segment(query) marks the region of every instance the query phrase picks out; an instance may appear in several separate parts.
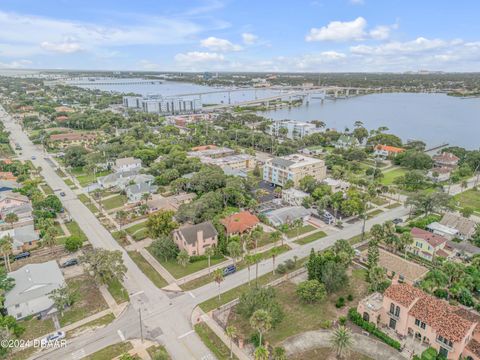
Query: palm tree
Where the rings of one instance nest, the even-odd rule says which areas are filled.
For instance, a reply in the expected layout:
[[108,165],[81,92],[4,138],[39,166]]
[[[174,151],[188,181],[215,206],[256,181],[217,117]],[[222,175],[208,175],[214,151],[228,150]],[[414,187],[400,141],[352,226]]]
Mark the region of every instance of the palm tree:
[[176,260],[177,258],[177,263],[183,267],[186,267],[189,261],[189,255],[186,250],[181,250],[178,254]]
[[273,274],[275,274],[275,262],[276,256],[280,254],[281,250],[281,248],[277,247],[275,247],[270,250],[270,253],[272,257]]
[[263,309],[259,309],[254,312],[250,318],[249,322],[251,327],[259,333],[259,346],[263,345],[262,344],[262,336],[271,329],[272,325],[272,320],[271,316],[269,312]]
[[263,346],[258,346],[260,347],[257,347],[254,354],[255,358],[255,360],[268,360],[269,358],[269,352],[267,348]]
[[247,266],[248,270],[248,283],[250,286],[251,278],[251,268],[250,270],[251,265],[255,264],[255,260],[254,255],[251,255],[249,254],[245,256],[245,262]]
[[227,246],[227,250],[233,261],[233,265],[236,266],[236,258],[241,255],[242,252],[240,244],[236,241],[230,241]]
[[344,326],[339,326],[333,333],[330,342],[331,346],[339,358],[345,358],[349,354],[353,344],[352,334],[350,330]]
[[227,326],[226,331],[226,333],[230,341],[230,358],[233,358],[233,339],[237,337],[237,330],[234,326],[230,325],[232,326]]
[[281,232],[277,230],[275,231],[270,233],[269,236],[271,241],[275,244],[280,239],[282,239],[282,244],[280,245],[283,245],[283,237]]
[[9,272],[11,271],[10,265],[9,254],[11,253],[12,249],[12,244],[13,240],[12,236],[8,234],[0,239],[0,250],[3,254],[6,271]]
[[151,195],[152,197],[151,193],[147,192],[143,194],[142,193],[141,199],[145,201],[145,206],[147,203],[149,199],[150,201]]
[[208,260],[208,273],[210,276],[211,272],[211,258],[215,253],[215,249],[212,247],[208,247],[205,251],[205,255],[207,256]]
[[47,247],[52,248],[56,243],[56,241],[54,235],[53,237],[51,233],[47,232],[44,236],[43,235],[42,242],[44,246],[49,246]]
[[262,259],[262,254],[256,253],[258,254],[251,255],[253,256],[253,260],[255,264],[256,269],[255,278],[255,282],[257,286],[258,284],[258,264]]
[[221,295],[220,292],[220,287],[221,281],[222,283],[224,279],[224,275],[222,269],[216,269],[213,273],[213,278],[216,283],[217,281],[218,287],[218,299],[220,300]]
[[285,348],[280,346],[274,348],[274,352],[273,356],[274,360],[287,360]]

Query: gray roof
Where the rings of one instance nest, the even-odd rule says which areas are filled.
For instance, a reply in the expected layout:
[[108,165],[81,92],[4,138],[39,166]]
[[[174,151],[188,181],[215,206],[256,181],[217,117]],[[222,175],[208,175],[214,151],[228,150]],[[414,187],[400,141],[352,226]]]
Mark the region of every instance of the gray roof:
[[480,248],[472,244],[468,241],[462,241],[458,243],[453,241],[447,240],[447,245],[452,248],[460,252],[464,252],[473,255],[480,254]]
[[5,191],[0,193],[0,201],[1,201],[8,198],[26,202],[30,202],[29,198],[26,196],[16,192],[9,191]]
[[197,240],[197,234],[199,231],[203,231],[203,238],[209,238],[214,237],[218,235],[218,233],[216,229],[210,221],[205,222],[201,223],[195,225],[184,227],[177,230],[176,231],[180,232],[185,239],[189,244],[195,244]]
[[140,182],[126,187],[125,190],[127,194],[135,194],[151,192],[155,192],[158,188],[158,187],[145,182]]
[[4,217],[6,215],[10,213],[13,213],[18,215],[26,213],[31,213],[33,210],[32,206],[28,203],[26,204],[22,204],[17,206],[7,207],[3,208],[0,212],[0,216]]
[[138,169],[134,169],[136,170],[131,170],[122,172],[118,172],[106,175],[107,176],[99,177],[97,181],[105,183],[112,183],[116,182],[120,179],[133,177],[134,176],[138,174]]
[[457,230],[462,234],[467,236],[471,236],[475,231],[476,226],[476,222],[470,219],[451,213],[446,213],[441,220],[440,224],[453,228]]
[[15,189],[20,188],[20,183],[19,185],[16,181],[6,180],[0,180],[0,188],[4,188]]
[[141,160],[133,157],[125,157],[127,158],[122,158],[116,159],[115,164],[116,167],[120,167],[125,165],[140,164],[141,166]]
[[286,207],[278,209],[272,211],[267,213],[266,216],[274,222],[283,224],[286,223],[291,222],[304,217],[310,215],[310,213],[307,209],[302,206],[292,206],[290,207]]
[[288,160],[280,157],[276,157],[272,159],[272,165],[276,166],[283,167],[287,168],[295,163],[294,161]]
[[61,286],[65,283],[62,273],[55,260],[47,262],[38,264],[32,264],[26,265],[19,269],[8,274],[8,276],[15,280],[15,287],[5,295],[5,307],[23,303],[45,296]]
[[9,235],[13,238],[14,245],[18,246],[17,247],[29,242],[34,241],[39,239],[39,235],[34,231],[34,225],[26,225],[24,226],[7,230],[0,232],[0,238]]

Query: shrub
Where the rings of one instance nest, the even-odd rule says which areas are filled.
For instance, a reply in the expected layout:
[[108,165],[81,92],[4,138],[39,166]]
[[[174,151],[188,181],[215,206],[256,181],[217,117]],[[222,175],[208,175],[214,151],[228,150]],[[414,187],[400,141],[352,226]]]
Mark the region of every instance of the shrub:
[[345,325],[347,320],[348,319],[344,316],[340,316],[338,320],[340,325]]
[[254,332],[250,337],[250,341],[254,346],[255,348],[259,346],[260,344],[259,334],[258,332]]
[[354,295],[350,294],[347,296],[347,299],[348,301],[352,301],[354,297],[352,296]]
[[335,304],[336,308],[340,308],[344,306],[345,306],[345,299],[343,297],[339,297],[336,302]]
[[437,352],[434,348],[430,347],[423,351],[421,355],[421,360],[436,360],[437,358]]
[[320,327],[323,329],[330,329],[332,326],[332,321],[330,320],[322,320],[320,323]]
[[295,262],[291,259],[289,259],[285,261],[284,264],[285,265],[287,269],[291,270],[291,269],[295,268]]
[[83,240],[76,236],[71,236],[67,238],[64,245],[66,250],[70,252],[74,252],[81,248],[83,244]]
[[287,271],[287,267],[283,264],[279,264],[277,267],[276,272],[280,274],[285,274]]
[[389,336],[385,333],[378,329],[374,324],[364,320],[361,316],[356,310],[355,308],[350,308],[348,314],[348,318],[354,323],[359,326],[364,330],[370,333],[379,339],[383,342],[399,351],[402,345],[397,341]]
[[317,280],[305,280],[307,281],[300,282],[297,286],[296,292],[300,299],[305,302],[311,303],[322,300],[326,296],[326,291],[324,285]]
[[437,289],[434,291],[434,295],[439,298],[443,299],[447,299],[448,295],[448,291],[445,289]]

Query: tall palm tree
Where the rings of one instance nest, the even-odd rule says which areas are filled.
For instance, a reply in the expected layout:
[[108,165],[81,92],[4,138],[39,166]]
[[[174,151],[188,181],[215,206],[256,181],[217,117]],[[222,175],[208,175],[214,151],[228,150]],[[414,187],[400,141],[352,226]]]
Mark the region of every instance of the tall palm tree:
[[251,327],[259,333],[259,346],[263,345],[262,344],[262,336],[271,329],[272,325],[272,318],[269,312],[263,309],[259,309],[254,312],[250,318],[249,322]]
[[188,263],[190,258],[189,255],[186,250],[183,250],[179,252],[177,256],[177,263],[183,267],[187,267],[186,266]]
[[257,347],[254,354],[255,360],[268,360],[269,358],[269,352],[267,348],[263,346],[258,346],[260,347]]
[[210,276],[211,272],[211,258],[215,253],[215,249],[212,247],[208,247],[205,251],[205,255],[207,256],[208,260],[208,273]]
[[281,251],[281,248],[277,247],[275,247],[271,249],[270,252],[272,259],[272,263],[273,269],[272,271],[274,275],[275,273],[275,260],[278,254],[279,255]]
[[350,352],[353,345],[352,333],[349,329],[344,326],[339,326],[333,333],[331,337],[330,342],[332,348],[335,352],[337,356],[341,359],[347,357]]
[[241,255],[242,250],[240,244],[236,241],[230,241],[227,246],[227,250],[233,261],[233,265],[236,266],[236,261],[237,257]]
[[258,284],[258,264],[262,259],[262,254],[257,253],[257,254],[252,255],[253,257],[253,262],[254,260],[256,270],[255,271],[255,282],[257,286]]
[[275,244],[276,244],[278,240],[282,239],[282,244],[280,245],[283,245],[283,237],[281,232],[277,230],[275,231],[270,233],[269,236],[271,241]]
[[248,270],[248,283],[250,286],[251,278],[251,265],[255,264],[255,260],[254,255],[249,254],[245,256],[245,262],[247,266]]
[[0,251],[2,252],[7,273],[11,271],[9,256],[12,250],[12,244],[13,240],[12,236],[8,234],[0,239]]
[[219,301],[221,297],[220,289],[220,285],[222,281],[223,283],[224,277],[224,275],[222,269],[216,269],[213,273],[213,278],[216,283],[217,281],[218,287],[218,297]]
[[237,330],[234,326],[230,325],[232,326],[227,326],[226,331],[226,333],[229,339],[230,343],[230,358],[233,358],[233,339],[237,337]]

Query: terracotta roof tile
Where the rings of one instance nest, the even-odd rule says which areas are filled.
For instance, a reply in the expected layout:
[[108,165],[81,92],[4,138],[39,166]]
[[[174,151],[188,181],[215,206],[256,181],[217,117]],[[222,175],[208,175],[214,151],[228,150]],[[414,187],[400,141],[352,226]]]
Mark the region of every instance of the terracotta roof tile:
[[251,229],[259,223],[258,217],[254,215],[247,211],[242,211],[244,212],[237,213],[227,217],[221,220],[221,222],[225,227],[228,234],[242,233],[250,229]]
[[474,354],[479,357],[480,357],[480,342],[475,339],[471,339],[467,345],[466,348]]
[[385,292],[384,295],[385,296],[402,305],[408,308],[417,299],[425,295],[420,289],[419,289],[405,283],[392,284]]
[[412,227],[411,233],[414,238],[420,238],[428,242],[434,248],[446,242],[447,240],[443,237],[425,230],[414,227],[413,229]]
[[384,150],[390,153],[400,153],[405,151],[405,149],[397,147],[385,145],[380,145],[380,144],[375,147],[376,150]]

